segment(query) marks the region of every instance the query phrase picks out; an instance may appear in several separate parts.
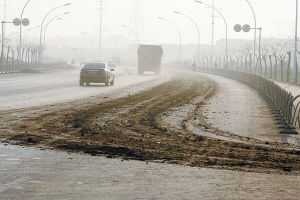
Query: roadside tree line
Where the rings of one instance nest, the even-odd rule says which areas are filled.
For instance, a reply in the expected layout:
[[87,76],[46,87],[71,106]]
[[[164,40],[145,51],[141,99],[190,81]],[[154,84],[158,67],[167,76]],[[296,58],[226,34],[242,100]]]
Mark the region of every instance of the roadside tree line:
[[[246,44],[242,47],[238,49],[231,49],[228,56],[220,55],[216,56],[212,63],[210,54],[203,55],[198,61],[202,67],[220,68],[227,69],[235,70],[245,72],[257,74],[269,79],[272,79],[276,81],[286,82],[290,82],[294,81],[295,73],[292,64],[292,42],[288,41],[280,42],[268,44],[263,44],[261,48],[261,56],[252,54],[253,51],[251,45]],[[300,51],[297,52],[300,54]]]
[[45,70],[60,68],[64,68],[68,65],[65,63],[61,62],[41,63],[40,59],[41,55],[40,54],[39,47],[31,45],[28,45],[21,49],[21,51],[18,47],[8,46],[4,46],[1,51],[0,62],[0,74],[14,73],[18,73],[35,72]]

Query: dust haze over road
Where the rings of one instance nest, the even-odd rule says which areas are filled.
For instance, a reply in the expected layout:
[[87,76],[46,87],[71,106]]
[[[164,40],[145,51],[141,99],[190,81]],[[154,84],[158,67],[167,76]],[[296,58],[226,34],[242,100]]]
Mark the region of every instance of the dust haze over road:
[[94,96],[117,89],[148,80],[155,79],[155,77],[149,76],[140,77],[136,75],[136,68],[119,66],[116,72],[116,85],[113,87],[106,87],[101,84],[95,84],[90,87],[78,87],[79,83],[79,78],[80,66],[75,66],[68,70],[44,72],[33,74],[13,74],[1,75],[0,84],[1,85],[0,92],[0,110],[12,109],[17,108],[37,106],[47,104],[63,102],[81,98]]
[[[42,162],[46,161],[50,156],[54,156],[58,163],[66,163],[59,167],[59,173],[68,173],[77,170],[84,174],[81,164],[74,165],[69,158],[76,159],[79,163],[84,162],[88,169],[98,164],[111,168],[119,161],[111,161],[100,158],[103,157],[126,160],[127,165],[131,166],[132,171],[120,170],[108,171],[114,177],[124,176],[123,172],[130,176],[143,168],[138,161],[173,164],[169,168],[176,174],[178,169],[177,165],[199,167],[203,168],[192,172],[202,176],[213,173],[211,170],[223,169],[234,170],[233,172],[222,171],[215,171],[221,175],[217,182],[225,181],[222,177],[226,175],[229,183],[234,185],[226,194],[230,196],[236,194],[234,189],[240,182],[229,181],[231,178],[238,176],[242,173],[248,173],[242,181],[253,185],[248,189],[242,189],[251,200],[251,188],[255,185],[250,177],[261,176],[274,182],[285,180],[293,196],[298,189],[299,173],[299,148],[291,145],[259,139],[234,132],[223,131],[208,123],[203,115],[204,107],[213,96],[220,90],[215,81],[202,74],[193,74],[188,72],[168,71],[169,77],[143,77],[138,83],[113,89],[113,87],[101,91],[102,87],[96,87],[87,93],[83,93],[77,96],[70,95],[70,99],[63,99],[61,103],[46,105],[44,100],[39,107],[29,107],[19,104],[14,104],[24,108],[2,110],[0,116],[1,120],[0,135],[4,143],[16,144],[46,150],[58,150],[70,153],[75,152],[79,154],[67,158],[62,154],[58,155],[23,149],[17,149],[13,146],[1,147],[4,151],[1,155],[3,168],[1,173],[5,180],[2,184],[2,195],[8,198],[17,196],[26,199],[30,197],[25,193],[19,191],[13,195],[10,188],[22,187],[26,191],[31,190],[38,191],[34,184],[38,182],[45,186],[55,183],[56,179],[48,180],[51,175],[50,168],[41,173]],[[122,187],[123,180],[111,186],[102,187],[101,191],[90,190],[90,194],[80,191],[76,194],[93,200],[93,194],[100,194],[118,198],[110,192],[116,187]],[[162,170],[166,170],[164,165],[149,164],[156,166],[153,172],[155,180],[169,180],[172,175],[161,176]],[[74,178],[79,178],[74,184],[87,185],[93,179],[87,178],[80,180],[79,175],[71,176],[67,175],[65,179],[72,182]],[[139,190],[143,191],[147,190],[147,180],[131,184],[141,184],[135,198],[140,198]],[[195,199],[196,191],[189,195],[178,191],[176,199],[182,195]],[[54,197],[46,188],[41,194],[45,199]],[[17,178],[11,178],[11,166],[16,166]],[[160,185],[163,191],[169,187],[169,192],[174,193],[176,189],[170,185],[166,186]],[[29,171],[21,172],[22,167],[37,168],[35,173]],[[103,173],[105,169],[101,168],[98,177],[109,182]],[[58,199],[65,199],[66,194],[60,191]],[[289,197],[289,194],[277,192],[282,197]],[[207,195],[206,199],[213,199],[218,193],[214,195]],[[160,198],[171,195],[169,193],[156,196]],[[190,177],[191,181],[199,182],[198,178]],[[118,165],[121,169],[125,166],[121,161]],[[7,153],[6,148],[13,149],[12,153]],[[93,155],[88,158],[80,154]],[[68,191],[76,186],[64,188]],[[85,94],[94,97],[83,98]],[[176,181],[185,180],[182,176]],[[262,196],[271,194],[266,191]],[[262,189],[269,188],[261,184]],[[128,200],[133,195],[127,194]],[[120,79],[124,77],[129,75],[120,75]],[[181,168],[185,170],[190,171],[190,168]],[[148,194],[148,198],[156,195]],[[199,192],[205,191],[205,186]],[[31,161],[34,157],[39,159]],[[250,90],[249,87],[242,90]],[[289,176],[283,175],[288,172]]]

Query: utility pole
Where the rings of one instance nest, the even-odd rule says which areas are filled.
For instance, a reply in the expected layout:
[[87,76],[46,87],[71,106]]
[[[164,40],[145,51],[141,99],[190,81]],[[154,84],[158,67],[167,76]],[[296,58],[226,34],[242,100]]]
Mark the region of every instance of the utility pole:
[[197,58],[200,59],[200,30],[198,25],[196,21],[191,17],[185,14],[178,11],[174,11],[175,13],[183,16],[187,18],[195,25],[198,35],[197,51],[196,54]]
[[215,2],[216,1],[212,0],[212,33],[211,48],[211,68],[213,68],[214,50],[214,32],[215,16]]
[[[132,5],[130,19],[130,23],[128,27],[134,30],[135,31],[131,33],[137,33],[139,36],[139,40],[141,40],[137,43],[140,43],[141,41],[145,41],[144,24],[144,17],[143,4],[143,0],[132,0]],[[135,35],[130,33],[129,38],[135,38]]]
[[[226,36],[226,40],[225,51],[226,53],[225,54],[227,58],[226,61],[227,59],[227,63],[228,61],[228,24],[226,19],[220,10],[215,7],[214,6],[214,10],[218,13],[219,13],[219,14],[223,20],[225,25],[226,34],[225,38]],[[195,0],[195,2],[201,4],[209,6],[207,7],[212,7],[212,6],[208,4],[201,1]]]
[[[19,61],[23,60],[22,59],[22,54],[21,56],[22,52],[22,27],[24,26],[28,26],[29,24],[29,20],[27,19],[23,19],[23,15],[25,10],[27,6],[30,2],[32,0],[27,0],[27,1],[24,6],[22,10],[20,18],[21,22],[20,27],[19,44]],[[26,25],[22,22],[24,21],[28,21],[28,24]]]
[[44,16],[40,26],[40,35],[39,50],[39,57],[40,65],[44,64],[43,63],[43,49],[44,51],[42,43],[43,30],[45,21],[49,15],[58,9],[68,6],[72,5],[70,4],[72,3],[66,3],[68,4],[61,5],[54,8],[48,11],[45,16]]
[[[7,15],[7,0],[4,0],[3,9],[3,21],[6,21]],[[5,32],[6,25],[4,24],[3,30],[4,28],[4,34]],[[5,34],[4,37],[5,39]]]
[[100,20],[99,18],[100,22],[99,20],[100,24],[99,37],[99,56],[98,54],[99,58],[99,61],[101,61],[102,57],[102,34],[103,18],[103,0],[101,0],[99,1],[100,5]]
[[249,0],[246,0],[246,1],[250,7],[253,14],[254,20],[254,42],[253,49],[254,63],[253,61],[254,70],[256,70],[256,49],[257,31],[258,30],[257,27],[257,21],[256,14],[252,5]]
[[295,84],[297,84],[298,80],[298,68],[297,53],[298,49],[297,51],[298,35],[298,0],[296,0],[296,13],[295,32],[294,47],[294,63],[295,79]]

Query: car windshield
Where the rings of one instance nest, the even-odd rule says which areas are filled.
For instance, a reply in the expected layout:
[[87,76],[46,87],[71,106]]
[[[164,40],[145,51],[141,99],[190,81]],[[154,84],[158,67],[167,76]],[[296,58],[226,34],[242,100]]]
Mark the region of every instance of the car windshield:
[[85,65],[84,68],[85,69],[105,69],[106,67],[105,63],[89,63]]

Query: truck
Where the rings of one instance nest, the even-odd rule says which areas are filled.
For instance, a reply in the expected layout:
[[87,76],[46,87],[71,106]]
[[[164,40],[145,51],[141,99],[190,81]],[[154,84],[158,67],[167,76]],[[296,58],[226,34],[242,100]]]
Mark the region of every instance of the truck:
[[138,73],[139,75],[143,75],[146,72],[153,72],[157,75],[159,75],[161,71],[161,62],[163,54],[163,50],[161,45],[140,45],[138,49]]

